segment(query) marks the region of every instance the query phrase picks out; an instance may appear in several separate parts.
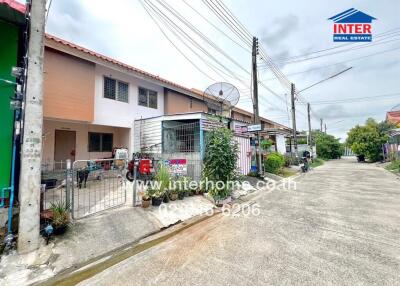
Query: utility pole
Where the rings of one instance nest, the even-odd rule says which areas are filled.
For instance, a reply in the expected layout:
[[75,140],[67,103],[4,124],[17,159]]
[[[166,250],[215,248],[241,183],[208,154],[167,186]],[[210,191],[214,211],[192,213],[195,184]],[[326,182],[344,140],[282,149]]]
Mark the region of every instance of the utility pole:
[[[255,124],[260,124],[259,114],[258,95],[258,88],[257,67],[258,43],[258,39],[255,37],[253,37],[252,52],[252,65],[253,87],[253,115],[254,113],[253,122]],[[260,148],[260,134],[258,130],[256,134],[257,138],[258,146],[256,146],[256,151],[258,148],[258,152],[256,152],[256,156],[257,168],[260,175],[262,175],[261,151]]]
[[324,127],[325,135],[327,132],[327,127],[325,122]]
[[323,132],[323,120],[321,117],[320,122],[320,132]]
[[310,103],[307,103],[307,107],[308,121],[308,125],[309,133],[308,140],[311,152],[311,159],[313,155],[313,145],[312,141],[311,124],[311,110]]
[[28,49],[28,63],[26,93],[26,97],[24,109],[23,142],[21,153],[21,162],[19,192],[20,209],[19,218],[18,252],[21,254],[27,253],[37,249],[40,243],[40,188],[42,144],[43,106],[43,65],[44,43],[45,13],[46,0],[32,0],[30,10],[30,33]]
[[295,86],[293,82],[291,85],[291,102],[292,118],[292,122],[294,147],[295,156],[297,157],[298,155],[297,136],[296,125],[295,102]]

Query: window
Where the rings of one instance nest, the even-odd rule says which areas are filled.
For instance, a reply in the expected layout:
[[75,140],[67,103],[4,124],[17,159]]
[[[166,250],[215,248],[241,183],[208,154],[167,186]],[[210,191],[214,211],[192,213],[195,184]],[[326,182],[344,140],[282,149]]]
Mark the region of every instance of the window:
[[217,114],[217,110],[212,108],[208,107],[208,113],[213,114]]
[[140,87],[139,88],[138,105],[147,107],[157,109],[157,92]]
[[109,133],[99,133],[89,132],[89,152],[110,152],[112,151],[113,141],[113,134]]
[[142,106],[147,106],[147,90],[142,88],[139,88],[139,99],[138,104]]
[[128,84],[124,82],[118,81],[118,93],[117,91],[118,96],[118,100],[124,102],[128,103]]
[[107,98],[111,99],[115,99],[116,91],[116,80],[114,79],[109,78],[105,77],[104,80],[104,97]]
[[117,100],[123,102],[128,102],[129,92],[129,87],[128,83],[127,83],[113,79],[108,77],[104,77],[104,96],[105,98]]
[[157,92],[153,91],[149,91],[149,107],[152,108],[157,109]]

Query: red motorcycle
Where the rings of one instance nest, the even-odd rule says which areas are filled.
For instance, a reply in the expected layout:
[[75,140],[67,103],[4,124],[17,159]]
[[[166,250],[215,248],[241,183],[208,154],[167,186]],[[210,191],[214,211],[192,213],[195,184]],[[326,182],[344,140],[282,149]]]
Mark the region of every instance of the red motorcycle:
[[128,163],[128,172],[127,170],[126,176],[127,180],[131,182],[134,181],[134,171],[136,167],[137,169],[136,178],[141,181],[143,181],[152,180],[154,176],[154,159],[150,158],[146,156],[142,157],[143,156],[136,156],[134,155],[132,160]]

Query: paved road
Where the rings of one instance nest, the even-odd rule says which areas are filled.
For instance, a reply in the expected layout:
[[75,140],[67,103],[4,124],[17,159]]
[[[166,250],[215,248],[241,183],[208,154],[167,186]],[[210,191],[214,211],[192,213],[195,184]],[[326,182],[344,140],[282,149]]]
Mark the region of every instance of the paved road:
[[306,284],[317,285],[400,285],[400,181],[393,175],[371,164],[359,164],[349,159],[329,162],[298,179],[297,191],[278,191],[262,194],[258,199],[261,213],[257,216],[216,216],[189,229],[169,240],[149,250],[128,259],[81,283],[83,285],[280,285]]

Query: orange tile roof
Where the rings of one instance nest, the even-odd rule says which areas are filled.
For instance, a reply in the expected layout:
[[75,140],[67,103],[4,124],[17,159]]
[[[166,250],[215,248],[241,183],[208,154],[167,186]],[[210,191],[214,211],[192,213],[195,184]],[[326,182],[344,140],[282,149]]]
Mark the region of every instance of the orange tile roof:
[[17,11],[23,14],[24,14],[26,10],[26,6],[25,5],[14,0],[0,0],[0,4],[4,4]]
[[387,112],[386,118],[387,120],[388,121],[393,123],[400,124],[400,110],[396,111],[393,111]]

